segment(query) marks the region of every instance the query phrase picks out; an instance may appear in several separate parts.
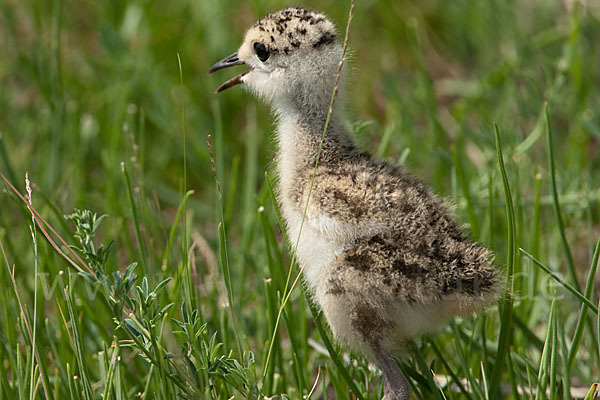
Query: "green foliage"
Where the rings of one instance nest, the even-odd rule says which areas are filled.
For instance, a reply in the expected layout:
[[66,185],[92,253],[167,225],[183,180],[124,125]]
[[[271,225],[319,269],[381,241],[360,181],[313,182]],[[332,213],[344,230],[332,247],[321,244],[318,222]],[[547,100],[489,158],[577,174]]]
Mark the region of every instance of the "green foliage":
[[80,244],[80,246],[71,246],[85,257],[86,262],[96,274],[104,274],[107,261],[110,254],[110,250],[114,243],[114,241],[109,242],[106,246],[100,245],[96,250],[93,240],[96,234],[96,231],[107,215],[98,216],[90,210],[76,210],[73,214],[64,217],[67,220],[73,221],[76,227],[76,231],[73,236]]
[[[238,48],[245,28],[261,15],[292,4],[271,0],[250,3],[233,0],[215,2],[178,0],[162,3],[135,0],[99,2],[0,1],[0,172],[23,193],[26,170],[33,184],[33,207],[48,223],[36,218],[37,253],[31,239],[29,210],[6,183],[0,196],[0,285],[0,398],[63,399],[204,398],[208,399],[251,398],[376,399],[382,396],[382,378],[366,361],[336,346],[322,317],[303,290],[290,251],[276,203],[276,187],[270,167],[275,147],[269,110],[238,87],[216,96],[212,92],[229,74],[205,75],[210,65]],[[350,33],[350,59],[347,66],[348,121],[363,148],[409,169],[456,205],[457,218],[474,238],[492,249],[508,279],[502,303],[479,316],[454,320],[439,331],[416,341],[401,365],[418,399],[543,398],[595,398],[600,367],[598,276],[600,209],[600,84],[600,10],[595,1],[489,0],[368,1],[357,1]],[[343,33],[349,4],[308,0],[306,5],[327,12]]]

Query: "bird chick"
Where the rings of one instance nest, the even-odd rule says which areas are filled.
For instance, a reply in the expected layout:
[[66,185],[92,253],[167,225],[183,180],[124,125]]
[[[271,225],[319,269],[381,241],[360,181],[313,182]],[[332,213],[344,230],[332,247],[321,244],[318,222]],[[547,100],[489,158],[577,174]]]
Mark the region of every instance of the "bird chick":
[[498,275],[488,250],[468,239],[452,219],[448,206],[427,187],[400,167],[383,162],[358,149],[342,121],[339,103],[334,109],[322,144],[322,136],[342,50],[334,24],[323,14],[300,8],[289,8],[267,15],[248,30],[239,51],[212,66],[209,72],[244,63],[249,69],[220,86],[216,93],[240,83],[272,106],[277,122],[277,167],[279,179],[278,198],[291,241],[299,237],[297,257],[304,270],[304,280],[323,312],[336,339],[379,364],[385,379],[384,400],[407,400],[412,390],[394,359],[406,353],[406,344],[412,339],[434,329],[452,316],[471,314],[493,303],[497,299]]

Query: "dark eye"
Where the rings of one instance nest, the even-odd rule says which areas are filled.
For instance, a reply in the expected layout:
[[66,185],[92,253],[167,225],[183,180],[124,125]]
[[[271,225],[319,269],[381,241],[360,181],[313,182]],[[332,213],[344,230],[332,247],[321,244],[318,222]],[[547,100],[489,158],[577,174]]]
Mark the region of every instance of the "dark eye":
[[265,62],[269,57],[269,53],[266,48],[262,43],[254,43],[253,47],[255,52],[257,56],[261,62]]

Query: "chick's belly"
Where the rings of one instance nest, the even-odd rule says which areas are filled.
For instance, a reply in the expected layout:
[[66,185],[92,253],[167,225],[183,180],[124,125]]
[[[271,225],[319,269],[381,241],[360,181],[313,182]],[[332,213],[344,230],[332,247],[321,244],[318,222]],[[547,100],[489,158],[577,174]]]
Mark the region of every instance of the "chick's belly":
[[[303,271],[304,279],[312,292],[316,293],[318,287],[324,278],[328,268],[335,260],[338,254],[342,252],[344,246],[336,243],[321,235],[306,225],[302,231],[302,236],[298,242],[297,253],[298,262]],[[294,231],[292,228],[290,238],[293,247],[296,244],[297,232],[294,236]]]
[[315,292],[315,298],[321,307],[335,337],[353,350],[372,358],[374,348],[380,348],[400,356],[408,341],[423,334],[434,330],[449,318],[441,303],[421,304],[410,303],[394,295],[372,276],[334,262],[323,271]]

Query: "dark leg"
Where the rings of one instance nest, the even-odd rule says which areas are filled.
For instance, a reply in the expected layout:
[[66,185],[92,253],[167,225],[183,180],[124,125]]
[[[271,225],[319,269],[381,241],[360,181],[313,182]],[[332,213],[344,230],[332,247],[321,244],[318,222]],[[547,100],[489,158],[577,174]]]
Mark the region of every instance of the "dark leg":
[[411,389],[406,379],[397,365],[393,358],[379,350],[376,350],[376,359],[383,373],[385,385],[384,388],[384,395],[382,400],[408,400],[410,397]]

